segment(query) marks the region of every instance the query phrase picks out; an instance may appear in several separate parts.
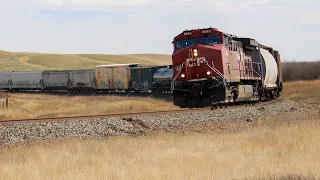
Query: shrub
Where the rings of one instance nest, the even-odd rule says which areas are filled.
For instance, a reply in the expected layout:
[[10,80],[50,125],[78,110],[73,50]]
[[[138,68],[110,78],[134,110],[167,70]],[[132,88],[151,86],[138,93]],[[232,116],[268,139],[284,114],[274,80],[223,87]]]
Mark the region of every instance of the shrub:
[[297,62],[294,61],[290,62],[283,62],[282,64],[283,76],[283,80],[286,81],[305,80],[313,80],[320,79],[320,61],[306,62],[307,61],[301,62]]

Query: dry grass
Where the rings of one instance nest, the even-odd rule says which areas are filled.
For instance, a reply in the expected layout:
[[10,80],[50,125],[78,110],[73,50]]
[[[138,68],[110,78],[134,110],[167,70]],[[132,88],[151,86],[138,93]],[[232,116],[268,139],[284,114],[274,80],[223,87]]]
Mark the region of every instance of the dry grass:
[[312,81],[305,81],[285,82],[284,85],[284,90],[282,94],[281,93],[281,98],[286,99],[290,99],[296,101],[305,102],[309,103],[320,104],[320,80],[314,80]]
[[[284,177],[311,177],[320,178],[320,125],[314,120],[320,120],[320,117],[300,115],[304,117],[305,122],[262,125],[258,127],[250,126],[244,130],[236,132],[208,133],[164,134],[158,134],[142,137],[112,137],[108,139],[82,140],[77,139],[48,143],[25,145],[3,149],[0,154],[0,179],[232,179]],[[278,117],[277,121],[299,121],[296,116],[292,117],[283,116]]]
[[65,69],[88,68],[92,68],[97,65],[109,64],[120,63],[140,63],[143,65],[164,65],[171,64],[171,55],[153,54],[145,54],[123,55],[115,55],[93,54],[56,54],[34,53],[28,53],[12,52],[0,51],[0,71],[13,70],[32,70],[55,69]]
[[[170,102],[162,100],[157,100],[149,98],[142,98],[111,96],[70,96],[54,95],[32,94],[10,94],[9,99],[9,110],[0,110],[0,120],[9,119],[35,118],[42,117],[74,116],[81,115],[104,114],[112,113],[133,112],[147,111],[176,109],[176,107]],[[2,103],[3,99],[0,102]]]
[[[76,139],[53,142],[29,144],[0,149],[0,179],[272,179],[303,179],[320,178],[320,113],[316,111],[304,111],[299,114],[290,112],[272,117],[266,117],[257,123],[247,123],[241,128],[218,131],[209,130],[201,133],[188,132],[173,134],[157,134],[141,137],[111,137],[107,139]],[[319,101],[320,81],[286,83],[282,98],[313,103]],[[56,100],[60,103],[83,104],[90,104],[88,97],[68,97],[68,99]],[[138,104],[143,105],[152,102],[144,107],[148,107],[153,104],[154,100],[134,98],[132,101],[138,100]],[[31,100],[22,95],[17,95],[20,100],[25,103],[26,110],[30,107],[25,101],[32,102],[37,95]],[[110,97],[103,97],[96,100],[98,104],[104,101],[113,101],[101,99]],[[52,103],[56,97],[47,96],[47,100]],[[113,97],[115,102],[122,100],[127,101],[118,97]],[[164,106],[160,100],[158,107],[172,107]],[[97,107],[94,102],[90,106]]]

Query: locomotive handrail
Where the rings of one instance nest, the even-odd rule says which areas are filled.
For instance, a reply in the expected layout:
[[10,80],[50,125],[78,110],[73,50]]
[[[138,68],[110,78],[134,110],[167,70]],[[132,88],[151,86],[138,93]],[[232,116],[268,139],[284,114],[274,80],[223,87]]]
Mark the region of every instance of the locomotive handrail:
[[254,74],[255,72],[261,79],[261,75],[253,69]]
[[206,62],[208,67],[214,71],[214,72],[218,74],[218,76],[220,76],[225,82],[226,79],[222,73],[220,72],[215,68],[210,66],[208,62]]
[[174,85],[175,81],[178,77],[180,74],[185,63],[184,61],[181,65],[181,66],[179,71],[173,79],[171,83],[171,89],[174,90]]

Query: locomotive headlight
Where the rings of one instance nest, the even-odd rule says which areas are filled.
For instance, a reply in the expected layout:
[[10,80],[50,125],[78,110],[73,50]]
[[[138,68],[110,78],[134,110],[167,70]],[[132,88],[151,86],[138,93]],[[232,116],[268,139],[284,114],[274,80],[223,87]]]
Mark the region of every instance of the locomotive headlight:
[[181,74],[181,78],[185,78],[185,74]]
[[211,73],[210,71],[207,71],[207,74],[208,76],[212,74]]
[[198,50],[196,49],[194,49],[193,52],[194,57],[197,57],[198,55]]

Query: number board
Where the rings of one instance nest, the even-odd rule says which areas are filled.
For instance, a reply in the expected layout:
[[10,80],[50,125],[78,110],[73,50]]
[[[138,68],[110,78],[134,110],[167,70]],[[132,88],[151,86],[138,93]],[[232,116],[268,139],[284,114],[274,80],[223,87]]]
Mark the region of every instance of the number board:
[[183,33],[185,37],[186,36],[191,36],[192,35],[192,31],[188,31]]
[[212,32],[212,30],[211,29],[208,29],[200,31],[203,33],[201,34],[211,34]]

